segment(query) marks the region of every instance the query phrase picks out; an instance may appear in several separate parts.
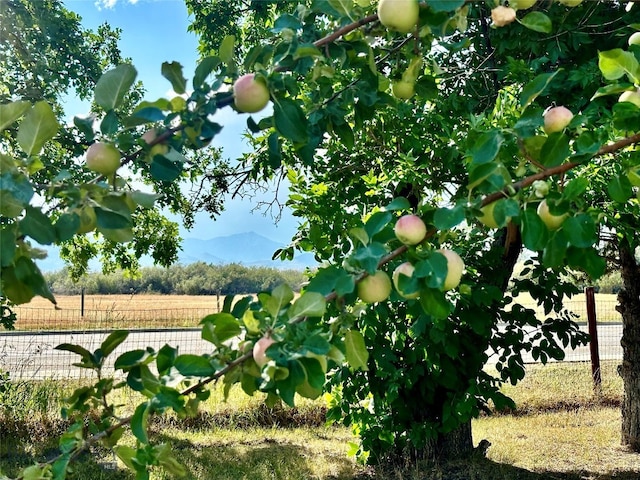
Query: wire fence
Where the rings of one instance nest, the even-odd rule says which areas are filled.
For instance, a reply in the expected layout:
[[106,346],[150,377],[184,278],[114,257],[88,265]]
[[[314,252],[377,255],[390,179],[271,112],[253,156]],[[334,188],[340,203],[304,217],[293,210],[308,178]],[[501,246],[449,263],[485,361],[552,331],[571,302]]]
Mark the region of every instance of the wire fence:
[[[80,345],[91,351],[95,350],[111,331],[122,328],[131,330],[127,339],[110,357],[112,362],[105,365],[106,371],[113,370],[113,360],[121,353],[128,350],[152,348],[156,350],[167,344],[178,348],[180,353],[200,354],[210,352],[213,346],[201,339],[198,324],[205,316],[219,311],[221,299],[212,296],[206,305],[201,305],[200,301],[176,296],[168,302],[172,305],[167,308],[167,298],[155,297],[156,308],[142,300],[138,301],[136,308],[124,308],[115,301],[101,304],[99,308],[41,308],[26,306],[16,308],[17,318],[15,331],[0,331],[0,372],[8,372],[11,379],[50,379],[81,378],[91,376],[91,371],[72,365],[80,359],[75,354],[55,349],[57,345],[68,343]],[[612,296],[596,296],[597,330],[601,360],[620,360],[622,356],[621,340],[622,327],[620,314],[615,310],[616,302]],[[565,302],[565,307],[571,311],[583,330],[587,331],[587,308],[583,297]],[[565,361],[590,362],[590,352],[589,345],[574,350],[567,350]],[[539,318],[545,318],[543,310],[538,308]],[[529,362],[534,362],[533,358],[525,358]]]

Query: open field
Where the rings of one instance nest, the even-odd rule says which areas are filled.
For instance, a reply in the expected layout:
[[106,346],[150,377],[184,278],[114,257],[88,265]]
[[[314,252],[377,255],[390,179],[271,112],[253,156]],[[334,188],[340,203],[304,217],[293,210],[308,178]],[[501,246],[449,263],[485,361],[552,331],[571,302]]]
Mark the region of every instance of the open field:
[[[197,418],[179,421],[171,417],[153,422],[152,431],[156,440],[172,442],[177,458],[190,470],[189,478],[213,480],[307,480],[637,480],[640,476],[640,455],[628,452],[619,445],[621,380],[615,373],[615,362],[603,365],[603,392],[601,397],[594,397],[590,385],[590,368],[584,364],[559,364],[529,367],[527,377],[516,387],[505,387],[505,392],[513,397],[518,407],[516,411],[483,416],[473,422],[475,443],[485,438],[491,442],[486,458],[476,457],[452,464],[406,469],[393,468],[375,469],[356,464],[347,454],[349,442],[354,440],[350,430],[341,426],[324,426],[322,401],[302,401],[296,410],[284,407],[267,409],[259,396],[249,398],[236,389],[227,403],[222,402],[221,388],[216,387]],[[17,383],[0,401],[0,472],[14,476],[19,466],[53,456],[56,450],[55,435],[62,432],[63,424],[56,416],[59,395],[70,391],[71,385],[52,382]],[[82,458],[74,478],[78,480],[134,479],[131,474],[115,463],[114,456],[97,450],[93,455]],[[172,478],[157,471],[151,478],[158,480]],[[133,397],[123,397],[122,402],[133,409]]]
[[[57,308],[45,299],[36,298],[28,304],[16,307],[18,318],[15,329],[34,330],[79,330],[121,328],[144,328],[195,327],[203,316],[220,311],[224,297],[208,296],[158,295],[85,295],[84,316],[81,315],[81,296],[57,296]],[[603,323],[620,322],[620,316],[615,307],[617,303],[616,295],[608,294],[596,294],[598,321]],[[580,294],[567,301],[566,307],[575,312],[577,321],[586,322],[586,310],[584,294]],[[530,297],[524,295],[518,298],[524,305],[536,309],[541,319],[545,318],[542,308],[536,307]]]

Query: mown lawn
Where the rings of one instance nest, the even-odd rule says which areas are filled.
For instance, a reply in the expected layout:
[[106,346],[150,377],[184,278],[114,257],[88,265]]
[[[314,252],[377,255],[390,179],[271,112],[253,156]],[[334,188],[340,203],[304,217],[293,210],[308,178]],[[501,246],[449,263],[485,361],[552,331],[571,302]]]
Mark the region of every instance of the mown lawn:
[[[349,443],[355,440],[350,431],[342,426],[325,426],[323,402],[302,402],[297,409],[282,408],[268,409],[258,397],[247,397],[237,391],[227,403],[221,402],[221,392],[216,389],[198,418],[179,421],[170,417],[152,422],[152,434],[156,440],[172,443],[177,457],[189,470],[189,478],[213,480],[301,480],[388,480],[467,480],[548,480],[637,480],[640,476],[640,455],[628,452],[619,446],[621,382],[615,371],[615,363],[604,364],[602,395],[594,397],[590,380],[590,367],[586,364],[559,364],[529,367],[529,374],[519,386],[504,388],[518,403],[515,411],[484,416],[474,421],[474,440],[488,439],[491,443],[486,458],[479,455],[453,464],[407,468],[390,466],[376,469],[356,464],[347,454]],[[10,476],[16,475],[20,467],[56,454],[55,434],[62,432],[63,423],[55,419],[56,393],[62,386],[49,383],[44,385],[24,384],[11,395],[0,395],[2,401],[0,431],[0,471]],[[79,480],[135,478],[115,462],[112,454],[100,450],[81,459],[72,477]],[[151,478],[165,479],[172,478],[158,471]],[[31,402],[26,400],[33,393],[38,399]],[[11,401],[21,403],[11,408]],[[122,400],[133,404],[132,398]]]

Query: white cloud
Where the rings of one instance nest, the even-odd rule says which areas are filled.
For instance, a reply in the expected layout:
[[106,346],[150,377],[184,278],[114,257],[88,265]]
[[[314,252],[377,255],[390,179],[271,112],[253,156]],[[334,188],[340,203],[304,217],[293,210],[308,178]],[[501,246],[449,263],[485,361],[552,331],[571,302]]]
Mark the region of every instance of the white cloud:
[[137,4],[139,0],[96,0],[95,5],[98,10],[107,9],[113,9],[119,1],[135,5],[136,4]]

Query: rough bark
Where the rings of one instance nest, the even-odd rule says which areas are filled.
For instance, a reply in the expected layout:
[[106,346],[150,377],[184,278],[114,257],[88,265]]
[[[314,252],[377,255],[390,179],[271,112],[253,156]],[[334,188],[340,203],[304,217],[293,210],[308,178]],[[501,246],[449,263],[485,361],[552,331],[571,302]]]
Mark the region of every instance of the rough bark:
[[618,311],[622,314],[623,330],[621,343],[623,350],[623,360],[618,370],[623,380],[624,393],[622,407],[622,419],[621,438],[622,444],[629,447],[636,452],[640,452],[640,267],[637,263],[631,246],[626,242],[622,242],[619,249],[623,288],[618,295]]

